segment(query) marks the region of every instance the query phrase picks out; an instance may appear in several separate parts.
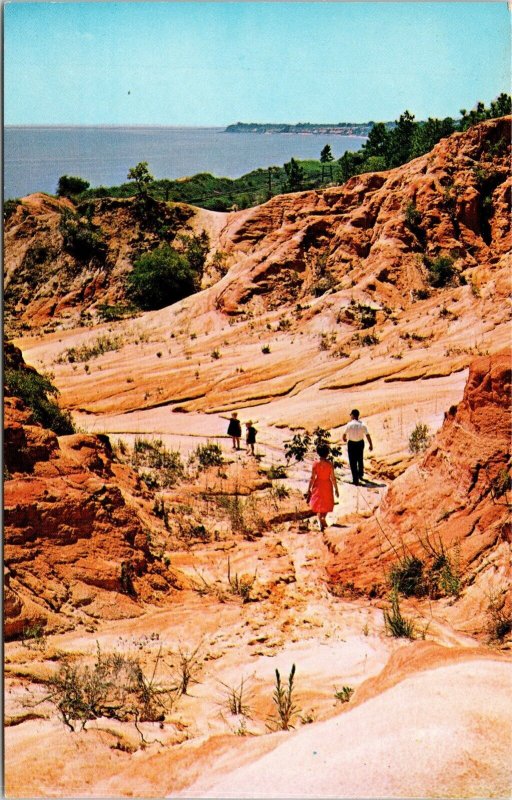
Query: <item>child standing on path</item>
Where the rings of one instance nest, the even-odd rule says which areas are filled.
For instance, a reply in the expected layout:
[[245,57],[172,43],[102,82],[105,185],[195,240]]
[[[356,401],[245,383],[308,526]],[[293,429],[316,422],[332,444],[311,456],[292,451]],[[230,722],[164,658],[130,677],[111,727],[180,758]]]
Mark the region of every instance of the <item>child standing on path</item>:
[[319,457],[319,461],[314,462],[311,476],[306,497],[310,506],[317,514],[321,531],[325,530],[327,525],[326,520],[326,514],[332,511],[334,507],[334,496],[338,499],[338,488],[333,465],[328,459],[330,451],[329,445],[322,444],[317,447],[317,453]]
[[246,440],[247,448],[251,453],[254,457],[255,453],[254,447],[256,442],[256,437],[257,431],[253,424],[251,420],[246,423]]
[[242,433],[241,423],[238,419],[237,412],[233,412],[230,420],[227,432],[228,435],[231,436],[233,444],[233,449],[240,450],[240,440]]

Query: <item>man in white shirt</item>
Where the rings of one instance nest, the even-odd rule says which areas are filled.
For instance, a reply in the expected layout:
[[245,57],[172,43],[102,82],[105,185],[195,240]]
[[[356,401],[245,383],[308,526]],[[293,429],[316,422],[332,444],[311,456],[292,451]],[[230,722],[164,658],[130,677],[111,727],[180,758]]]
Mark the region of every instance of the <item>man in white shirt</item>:
[[364,449],[364,436],[368,441],[370,451],[374,450],[371,437],[365,425],[359,419],[360,414],[359,410],[355,409],[351,411],[351,420],[347,425],[343,434],[343,441],[347,442],[348,452],[348,457],[353,479],[354,485],[359,485],[360,480],[362,480],[364,475],[364,465],[363,461]]

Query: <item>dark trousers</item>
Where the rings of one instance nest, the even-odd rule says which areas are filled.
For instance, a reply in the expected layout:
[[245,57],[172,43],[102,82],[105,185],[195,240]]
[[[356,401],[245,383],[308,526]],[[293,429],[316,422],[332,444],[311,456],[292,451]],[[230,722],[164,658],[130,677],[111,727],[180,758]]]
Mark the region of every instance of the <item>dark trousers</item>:
[[352,474],[354,484],[358,484],[364,475],[364,466],[363,462],[364,448],[364,440],[359,441],[348,441],[348,455],[349,463]]

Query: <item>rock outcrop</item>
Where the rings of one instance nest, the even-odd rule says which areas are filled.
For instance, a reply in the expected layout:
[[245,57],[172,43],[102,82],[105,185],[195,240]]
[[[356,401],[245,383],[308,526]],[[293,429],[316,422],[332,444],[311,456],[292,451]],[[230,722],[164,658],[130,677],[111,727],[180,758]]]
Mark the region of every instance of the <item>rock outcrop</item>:
[[151,551],[148,538],[152,520],[137,477],[129,467],[115,463],[108,437],[80,433],[59,436],[34,421],[32,413],[18,397],[6,397],[4,409],[5,478],[4,491],[4,562],[5,566],[4,633],[9,639],[35,628],[50,630],[66,628],[94,618],[117,618],[140,615],[143,602],[159,602],[177,586],[176,575],[155,558]]

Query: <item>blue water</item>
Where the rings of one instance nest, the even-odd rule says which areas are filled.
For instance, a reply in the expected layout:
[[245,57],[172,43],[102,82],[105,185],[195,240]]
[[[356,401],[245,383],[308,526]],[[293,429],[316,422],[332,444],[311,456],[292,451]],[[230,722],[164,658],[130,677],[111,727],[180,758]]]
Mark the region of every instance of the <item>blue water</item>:
[[334,157],[339,158],[346,150],[358,150],[366,138],[335,135],[289,134],[226,133],[221,128],[118,127],[27,127],[7,126],[4,131],[4,198],[21,197],[36,191],[55,193],[59,177],[65,174],[82,177],[90,182],[92,186],[111,186],[126,182],[128,170],[141,161],[147,161],[154,178],[177,178],[208,172],[220,177],[238,177],[256,168],[282,164],[294,157],[299,159],[318,158],[325,144],[330,144]]

